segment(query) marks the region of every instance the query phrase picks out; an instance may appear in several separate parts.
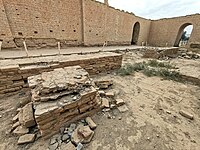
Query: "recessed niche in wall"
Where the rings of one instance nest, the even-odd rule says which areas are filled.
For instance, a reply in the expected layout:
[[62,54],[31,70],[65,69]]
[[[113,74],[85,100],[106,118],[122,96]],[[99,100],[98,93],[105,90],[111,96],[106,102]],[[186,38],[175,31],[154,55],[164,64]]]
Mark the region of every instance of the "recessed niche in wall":
[[1,36],[5,36],[5,34],[1,34]]
[[19,15],[21,14],[16,14]]
[[17,8],[16,10],[18,10]]
[[11,43],[9,41],[6,43]]
[[61,30],[64,32],[66,30]]
[[88,31],[91,32],[91,30]]
[[34,31],[35,34],[39,33],[37,32],[39,31]]
[[53,30],[50,30],[50,32],[53,32]]
[[5,10],[2,10],[3,13]]
[[98,34],[95,35],[98,36]]
[[40,17],[35,17],[38,18]]
[[22,32],[18,32],[18,35],[23,36]]
[[72,30],[75,32],[76,32],[76,30]]

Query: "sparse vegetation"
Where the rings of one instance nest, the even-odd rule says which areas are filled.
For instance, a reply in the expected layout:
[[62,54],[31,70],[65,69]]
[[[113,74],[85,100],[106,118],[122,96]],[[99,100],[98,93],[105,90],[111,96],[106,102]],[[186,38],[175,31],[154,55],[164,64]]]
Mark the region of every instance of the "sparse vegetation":
[[117,71],[117,75],[118,74],[122,76],[130,75],[134,73],[135,72],[141,71],[142,72],[147,76],[151,77],[152,76],[158,76],[163,78],[164,79],[172,80],[177,81],[181,81],[181,76],[179,72],[172,70],[169,69],[175,69],[176,67],[168,63],[159,62],[156,60],[151,60],[147,62],[143,62],[134,64],[127,64]]

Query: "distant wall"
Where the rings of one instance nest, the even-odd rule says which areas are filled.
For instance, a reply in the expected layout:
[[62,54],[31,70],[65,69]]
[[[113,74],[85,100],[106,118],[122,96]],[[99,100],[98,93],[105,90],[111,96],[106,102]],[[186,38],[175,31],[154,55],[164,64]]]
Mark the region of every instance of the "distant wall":
[[107,41],[109,45],[129,45],[131,44],[133,29],[134,24],[138,21],[140,24],[140,32],[138,41],[138,45],[141,45],[142,41],[146,42],[148,38],[150,26],[151,21],[146,19],[141,18],[136,16],[135,15],[120,11],[113,8],[104,4],[89,0],[85,0],[84,3],[84,21],[85,19],[84,26],[84,41],[86,45],[97,45],[101,44],[101,45],[106,41]]
[[178,33],[180,28],[186,25],[192,24],[193,26],[193,30],[189,41],[189,45],[193,43],[200,44],[200,15],[198,14],[194,15],[192,15],[180,17],[171,18],[167,19],[163,19],[152,21],[151,26],[149,37],[149,44],[155,46],[166,46],[166,43],[168,43],[168,46],[174,46]]

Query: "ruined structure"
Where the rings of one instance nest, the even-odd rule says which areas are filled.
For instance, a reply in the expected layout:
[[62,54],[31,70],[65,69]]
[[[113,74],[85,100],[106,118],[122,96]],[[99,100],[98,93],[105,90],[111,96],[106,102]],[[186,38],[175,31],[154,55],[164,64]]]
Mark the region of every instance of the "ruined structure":
[[38,0],[34,1],[30,0],[0,0],[0,6],[2,11],[0,13],[1,22],[0,29],[0,39],[3,40],[2,48],[18,48],[23,46],[23,40],[26,40],[27,46],[40,48],[49,47],[56,47],[58,41],[61,42],[61,47],[83,45],[87,46],[102,45],[106,40],[109,45],[128,45],[133,44],[142,45],[142,42],[155,46],[167,46],[174,46],[179,40],[182,28],[190,24],[194,25],[194,29],[190,41],[190,43],[198,44],[200,40],[199,29],[200,23],[200,16],[199,14],[188,16],[157,20],[155,21],[146,19],[136,16],[132,13],[125,12],[114,8],[108,5],[109,1],[105,0],[105,3],[101,3],[94,0],[64,0],[54,1],[50,0],[44,1]]

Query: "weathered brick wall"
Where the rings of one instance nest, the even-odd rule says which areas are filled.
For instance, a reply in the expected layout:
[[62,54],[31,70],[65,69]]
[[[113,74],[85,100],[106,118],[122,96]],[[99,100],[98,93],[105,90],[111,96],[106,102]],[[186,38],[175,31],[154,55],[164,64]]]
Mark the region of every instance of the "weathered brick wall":
[[88,73],[92,75],[120,68],[122,63],[122,56],[121,54],[111,53],[99,53],[97,54],[79,55],[57,56],[47,57],[29,58],[9,60],[1,60],[0,63],[0,94],[3,94],[16,91],[22,88],[27,86],[26,82],[28,77],[31,76],[39,74],[43,72],[51,71],[55,69],[56,68],[61,68],[78,65],[84,68]]
[[[27,44],[29,46],[47,47],[48,46],[56,46],[57,41],[61,41],[63,45],[68,44],[77,45],[82,43],[82,37],[81,32],[82,34],[81,13],[82,15],[81,8],[81,4],[80,0],[44,0],[46,1],[38,0],[2,0],[4,1],[6,16],[7,16],[9,25],[11,30],[17,46],[22,46],[22,38],[26,38]],[[7,21],[3,22],[7,23]]]
[[88,45],[97,45],[101,44],[102,45],[107,40],[109,45],[123,45],[121,44],[129,45],[131,44],[133,29],[134,24],[138,21],[140,24],[140,32],[138,41],[138,45],[141,45],[142,41],[146,42],[148,38],[149,30],[151,21],[143,18],[138,17],[133,14],[128,13],[117,10],[102,3],[97,3],[99,2],[89,0],[85,0],[83,5],[84,7],[84,34],[85,44]]
[[180,17],[171,18],[167,19],[162,19],[154,21],[152,21],[149,37],[149,41],[150,45],[157,46],[166,46],[166,43],[168,43],[168,46],[174,46],[179,30],[182,25],[192,24],[193,26],[193,30],[190,38],[189,43],[199,43],[200,45],[200,15],[198,14],[194,15],[192,15]]

